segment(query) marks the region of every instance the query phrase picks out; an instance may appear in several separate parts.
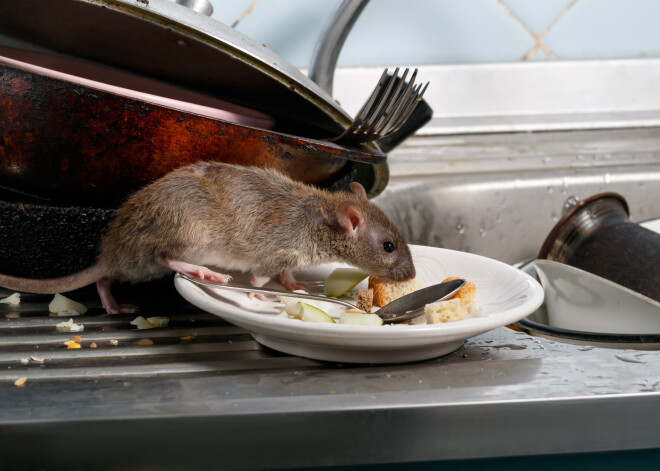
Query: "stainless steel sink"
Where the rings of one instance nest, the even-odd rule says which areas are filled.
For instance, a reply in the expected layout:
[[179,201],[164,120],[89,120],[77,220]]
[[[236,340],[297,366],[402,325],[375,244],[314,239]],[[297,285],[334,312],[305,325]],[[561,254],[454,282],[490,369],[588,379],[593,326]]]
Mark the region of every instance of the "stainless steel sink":
[[560,216],[566,199],[575,196],[582,199],[594,194],[607,191],[620,193],[628,201],[633,222],[660,217],[660,128],[649,127],[640,129],[594,130],[442,136],[416,136],[392,152],[389,157],[391,177],[387,189],[374,200],[394,221],[411,243],[442,247],[476,253],[510,263],[521,261],[537,254],[545,238]]

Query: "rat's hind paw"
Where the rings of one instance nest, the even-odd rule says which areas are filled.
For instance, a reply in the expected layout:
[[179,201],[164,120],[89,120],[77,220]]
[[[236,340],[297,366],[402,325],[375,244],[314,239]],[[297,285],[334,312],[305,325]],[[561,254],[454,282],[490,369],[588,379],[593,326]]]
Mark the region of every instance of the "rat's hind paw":
[[228,283],[233,278],[229,275],[219,273],[202,266],[189,263],[179,260],[172,259],[166,258],[168,259],[160,259],[159,263],[173,271],[187,274],[201,280],[206,280],[217,283],[224,284]]

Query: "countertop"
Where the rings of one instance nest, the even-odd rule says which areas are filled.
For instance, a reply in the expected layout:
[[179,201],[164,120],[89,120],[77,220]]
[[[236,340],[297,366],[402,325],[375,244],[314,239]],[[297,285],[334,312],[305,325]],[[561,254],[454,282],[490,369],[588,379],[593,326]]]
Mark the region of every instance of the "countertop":
[[[74,463],[80,469],[215,469],[263,469],[391,463],[649,449],[660,449],[660,352],[599,348],[550,341],[504,327],[467,340],[461,348],[442,358],[412,364],[377,366],[327,363],[286,355],[261,347],[243,330],[188,305],[173,294],[141,314],[170,316],[169,327],[138,332],[129,322],[135,315],[104,315],[90,290],[72,294],[91,308],[74,321],[85,324],[81,350],[66,349],[62,343],[75,334],[54,332],[54,324],[63,320],[47,316],[47,295],[25,295],[21,307],[0,306],[0,461],[35,467],[50,463]],[[25,387],[13,386],[15,377],[27,377]],[[134,345],[140,338],[151,338],[153,346]],[[171,279],[155,288],[168,293]]]

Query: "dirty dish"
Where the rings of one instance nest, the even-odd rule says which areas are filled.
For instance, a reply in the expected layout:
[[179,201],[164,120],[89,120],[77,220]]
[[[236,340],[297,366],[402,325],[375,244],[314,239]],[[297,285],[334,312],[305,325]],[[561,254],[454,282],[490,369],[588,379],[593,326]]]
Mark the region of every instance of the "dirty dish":
[[[199,286],[179,276],[175,277],[175,287],[183,297],[194,305],[249,331],[255,340],[268,347],[286,353],[320,360],[357,363],[400,363],[430,359],[450,353],[460,347],[466,339],[515,322],[535,311],[543,303],[543,290],[537,281],[527,274],[499,261],[472,254],[433,247],[410,246],[417,272],[426,286],[442,282],[447,276],[459,276],[473,282],[477,288],[477,309],[469,319],[451,323],[427,325],[422,316],[411,325],[360,326],[304,322],[281,314],[281,305],[275,301],[260,301],[249,299],[246,294]],[[296,274],[299,280],[311,282],[324,280],[334,269],[346,265],[335,263],[321,265]],[[327,313],[336,317],[343,308],[339,306]],[[363,281],[355,290],[366,286]]]
[[[390,323],[407,321],[412,320],[424,314],[424,306],[429,303],[441,301],[449,297],[461,289],[467,281],[463,279],[456,279],[430,286],[401,297],[378,309],[376,313],[386,322]],[[283,290],[267,288],[260,288],[241,286],[225,285],[198,279],[183,273],[178,273],[179,276],[196,284],[228,290],[232,290],[247,293],[256,293],[285,296],[291,296],[290,292]],[[313,300],[338,304],[350,309],[358,309],[355,302],[352,303],[342,299],[327,296],[308,293],[296,293],[295,297],[300,299]]]
[[545,300],[550,325],[565,329],[606,333],[611,332],[623,334],[660,333],[660,303],[625,287],[601,277],[572,266],[548,260],[535,260],[534,265],[545,292]]

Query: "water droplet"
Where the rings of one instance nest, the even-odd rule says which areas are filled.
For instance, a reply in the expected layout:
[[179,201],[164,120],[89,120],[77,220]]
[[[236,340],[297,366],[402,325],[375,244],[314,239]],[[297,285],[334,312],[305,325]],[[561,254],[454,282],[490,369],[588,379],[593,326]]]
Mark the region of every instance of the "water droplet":
[[579,203],[580,199],[577,196],[573,195],[567,198],[564,203],[562,209],[562,215],[566,214],[569,210]]
[[456,229],[459,234],[463,234],[465,231],[465,227],[461,224],[460,223],[456,225]]
[[615,357],[620,360],[625,362],[632,363],[642,363],[640,364],[647,363],[639,358],[642,355],[632,355],[616,354]]
[[486,235],[486,230],[482,228],[480,228],[479,231],[480,236],[483,237]]
[[550,192],[550,194],[554,192],[554,188],[552,187],[548,187],[547,190],[549,194]]

